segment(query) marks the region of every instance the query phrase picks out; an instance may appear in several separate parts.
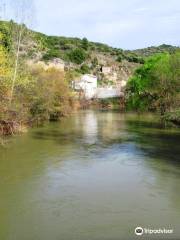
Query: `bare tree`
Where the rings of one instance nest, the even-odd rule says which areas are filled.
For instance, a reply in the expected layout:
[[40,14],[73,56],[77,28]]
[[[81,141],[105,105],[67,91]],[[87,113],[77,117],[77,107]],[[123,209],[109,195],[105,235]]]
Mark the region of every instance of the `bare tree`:
[[9,100],[11,105],[14,93],[14,90],[17,77],[19,64],[20,58],[20,48],[22,43],[25,38],[25,35],[27,32],[26,26],[30,26],[30,24],[32,20],[34,12],[33,10],[34,5],[33,4],[33,0],[29,1],[30,0],[15,0],[17,1],[10,0],[10,6],[13,10],[13,12],[14,16],[12,17],[15,21],[18,24],[13,24],[12,29],[12,34],[14,46],[15,55],[14,68],[13,74],[12,77],[12,83],[11,87],[10,98]]

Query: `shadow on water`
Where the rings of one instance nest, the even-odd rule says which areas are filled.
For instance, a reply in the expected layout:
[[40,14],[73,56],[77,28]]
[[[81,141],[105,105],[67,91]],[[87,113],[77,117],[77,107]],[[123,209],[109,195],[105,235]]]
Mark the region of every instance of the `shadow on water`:
[[160,123],[155,123],[151,122],[151,123],[143,121],[127,121],[128,129],[131,132],[135,133],[135,139],[134,139],[139,148],[152,158],[161,159],[171,162],[171,163],[179,165],[180,163],[180,131],[177,129],[166,129],[162,127]]

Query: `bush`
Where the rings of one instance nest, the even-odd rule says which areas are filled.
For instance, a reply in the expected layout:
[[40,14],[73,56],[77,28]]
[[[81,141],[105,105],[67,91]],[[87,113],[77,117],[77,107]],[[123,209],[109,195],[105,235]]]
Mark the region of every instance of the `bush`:
[[122,55],[119,55],[116,60],[118,62],[122,62],[123,58]]
[[43,55],[43,60],[47,61],[52,59],[55,58],[62,58],[62,54],[61,54],[60,50],[54,49],[50,49],[47,53]]
[[84,64],[83,64],[80,69],[80,73],[85,74],[89,74],[90,73],[90,69],[88,65]]
[[52,68],[45,71],[42,69],[32,74],[36,79],[36,83],[33,87],[33,92],[34,92],[32,96],[30,109],[33,119],[34,117],[46,119],[55,120],[59,119],[61,116],[65,116],[70,113],[71,103],[71,93],[68,84],[65,79],[64,73],[56,69]]
[[133,56],[129,55],[131,56],[127,56],[126,59],[130,62],[138,63],[143,64],[145,63],[144,59],[142,57],[134,56],[132,55]]
[[77,64],[81,64],[86,60],[87,56],[86,52],[82,49],[80,48],[76,48],[76,49],[71,51],[68,56],[69,56],[70,61],[71,61]]
[[87,39],[88,38],[83,38],[82,41],[82,48],[87,51],[89,47],[89,43]]

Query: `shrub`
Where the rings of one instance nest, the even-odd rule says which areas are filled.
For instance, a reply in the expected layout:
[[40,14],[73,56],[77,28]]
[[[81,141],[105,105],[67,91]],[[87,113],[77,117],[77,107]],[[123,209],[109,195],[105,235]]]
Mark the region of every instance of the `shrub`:
[[54,49],[50,49],[47,53],[43,55],[43,60],[47,60],[46,61],[50,60],[54,58],[62,58],[62,54],[61,54],[60,50]]
[[36,83],[33,88],[34,95],[33,93],[31,101],[30,111],[33,117],[48,119],[52,120],[56,120],[63,116],[67,115],[70,111],[71,94],[70,91],[68,84],[65,79],[64,73],[56,69],[52,68],[47,70],[46,71],[41,69],[40,71],[36,72],[33,74],[36,79]]
[[123,58],[122,55],[119,55],[116,60],[118,62],[122,62]]
[[69,54],[69,59],[73,62],[77,64],[81,64],[86,60],[87,56],[86,52],[82,49],[80,48],[76,48],[76,49],[71,51]]
[[84,64],[83,64],[80,69],[80,71],[82,74],[86,74],[90,73],[90,69],[88,65]]
[[87,51],[89,47],[89,43],[87,39],[88,38],[83,38],[82,41],[82,48]]

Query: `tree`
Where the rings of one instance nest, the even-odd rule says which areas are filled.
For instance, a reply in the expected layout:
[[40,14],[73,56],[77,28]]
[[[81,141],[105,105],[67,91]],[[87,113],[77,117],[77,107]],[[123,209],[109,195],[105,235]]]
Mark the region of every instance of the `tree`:
[[81,64],[86,60],[87,56],[86,52],[82,49],[80,48],[76,48],[76,49],[71,51],[69,54],[69,59],[73,62],[77,64]]
[[33,1],[23,0],[17,0],[15,1],[11,1],[11,4],[13,8],[14,12],[15,19],[18,24],[16,24],[12,23],[11,30],[12,30],[13,46],[14,53],[15,57],[14,62],[14,69],[12,77],[12,81],[10,99],[10,106],[12,101],[12,100],[14,92],[14,89],[17,77],[18,71],[19,62],[20,54],[20,48],[23,41],[27,35],[27,29],[25,25],[26,22],[27,24],[32,16],[32,12],[33,8],[32,9],[33,3]]
[[87,39],[88,38],[83,38],[82,41],[82,48],[87,51],[89,47],[89,43]]
[[128,81],[126,93],[127,93],[127,107],[139,110],[154,110],[158,111],[163,115],[168,111],[175,107],[179,95],[180,89],[180,75],[179,71],[180,67],[179,53],[178,52],[174,54],[159,54],[148,59],[145,64],[141,67],[137,69],[133,77]]
[[52,68],[45,70],[41,69],[37,69],[34,73],[33,71],[32,74],[36,80],[35,84],[32,87],[31,93],[29,94],[30,100],[29,99],[30,105],[30,112],[33,118],[40,120],[48,119],[53,120],[58,120],[61,116],[65,116],[70,112],[71,104],[71,93],[69,88],[69,84],[66,80],[65,77],[64,72],[58,70],[54,68]]
[[152,75],[152,79],[153,83],[152,87],[156,93],[157,97],[155,103],[160,110],[162,116],[166,113],[164,112],[170,111],[175,105],[176,100],[177,96],[180,92],[180,69],[180,54],[176,53],[171,55],[167,54],[162,57],[157,63],[151,73]]

